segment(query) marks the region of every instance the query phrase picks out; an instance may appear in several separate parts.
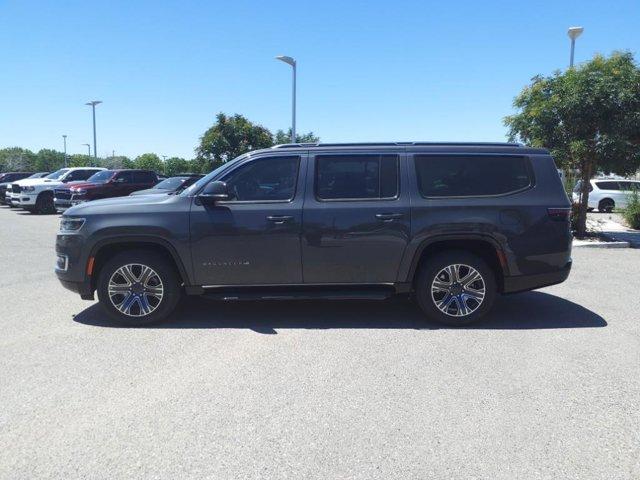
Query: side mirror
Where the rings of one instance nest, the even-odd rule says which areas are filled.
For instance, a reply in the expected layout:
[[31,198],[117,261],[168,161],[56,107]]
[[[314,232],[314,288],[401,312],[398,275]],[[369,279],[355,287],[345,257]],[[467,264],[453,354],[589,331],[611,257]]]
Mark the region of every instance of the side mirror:
[[228,190],[228,187],[226,183],[222,181],[213,181],[206,185],[202,192],[197,196],[205,203],[214,203],[217,201],[223,201],[228,200],[232,198]]

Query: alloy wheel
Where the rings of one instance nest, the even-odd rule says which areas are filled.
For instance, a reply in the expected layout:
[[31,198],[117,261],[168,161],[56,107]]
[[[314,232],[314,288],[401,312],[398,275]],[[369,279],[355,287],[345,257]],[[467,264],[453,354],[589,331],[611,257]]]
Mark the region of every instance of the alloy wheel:
[[486,291],[485,281],[480,273],[474,268],[465,264],[452,264],[441,269],[435,276],[431,286],[431,297],[437,308],[444,314],[455,317],[463,317],[471,314],[477,310],[483,303]]
[[110,277],[107,289],[108,295],[112,304],[120,313],[132,317],[142,317],[150,314],[157,309],[162,301],[164,291],[164,287],[161,279],[157,272],[147,265],[139,264],[127,264],[117,269]]

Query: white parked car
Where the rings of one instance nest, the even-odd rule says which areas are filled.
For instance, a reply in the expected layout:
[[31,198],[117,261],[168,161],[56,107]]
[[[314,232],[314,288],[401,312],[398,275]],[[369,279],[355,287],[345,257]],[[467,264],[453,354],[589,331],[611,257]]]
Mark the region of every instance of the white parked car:
[[[640,192],[640,181],[628,180],[623,179],[619,180],[605,179],[592,179],[590,181],[588,206],[589,210],[597,209],[601,212],[610,212],[615,208],[622,208],[626,207],[629,197],[635,189]],[[580,179],[574,188],[572,197],[574,202],[578,202],[580,191],[582,187],[582,182]]]
[[6,191],[10,193],[11,205],[23,208],[34,213],[56,213],[53,197],[53,189],[61,185],[69,182],[86,180],[91,176],[97,172],[106,169],[97,167],[76,167],[74,168],[63,168],[46,176],[47,177],[36,179],[25,179],[12,183],[11,188]]

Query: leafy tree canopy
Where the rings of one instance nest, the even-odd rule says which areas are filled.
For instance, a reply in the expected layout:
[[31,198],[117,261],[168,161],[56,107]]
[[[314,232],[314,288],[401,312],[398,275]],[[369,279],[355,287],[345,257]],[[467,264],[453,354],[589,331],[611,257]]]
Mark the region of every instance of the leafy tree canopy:
[[578,234],[584,235],[588,194],[588,180],[599,171],[628,175],[640,167],[640,71],[631,53],[617,52],[608,57],[598,55],[588,62],[564,72],[557,72],[550,76],[536,76],[513,101],[518,113],[504,118],[511,140],[521,141],[529,145],[549,148],[560,167],[580,170],[584,187],[581,195],[581,206],[577,224]]
[[274,144],[299,143],[317,143],[320,141],[320,137],[315,136],[313,132],[310,132],[303,134],[296,133],[296,142],[291,142],[292,133],[292,129],[290,127],[286,133],[282,130],[278,130],[274,136]]
[[210,169],[248,151],[272,146],[273,142],[271,132],[264,127],[253,123],[243,116],[238,114],[228,116],[220,112],[216,117],[216,123],[204,133],[196,150],[198,158],[209,163]]
[[146,153],[136,157],[134,162],[135,168],[152,170],[160,173],[164,171],[164,165],[162,161],[159,156],[154,153]]

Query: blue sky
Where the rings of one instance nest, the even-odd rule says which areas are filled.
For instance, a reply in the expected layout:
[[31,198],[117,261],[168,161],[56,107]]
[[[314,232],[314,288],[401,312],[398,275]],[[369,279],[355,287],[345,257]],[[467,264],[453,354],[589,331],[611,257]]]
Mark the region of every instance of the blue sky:
[[335,1],[331,0],[301,1],[56,1],[0,0],[0,147],[15,146],[62,149],[62,134],[68,134],[68,152],[85,153],[84,143],[92,143],[90,108],[83,105],[92,98],[105,101],[97,109],[98,153],[134,156],[148,151],[191,158],[200,135],[211,125],[217,112],[240,113],[272,130],[290,127],[290,67],[272,58],[281,53],[298,59],[298,132],[312,130],[327,142],[401,140],[498,141],[506,138],[502,118],[511,112],[512,99],[533,75],[567,67],[569,56],[568,26],[581,25],[586,28],[576,47],[576,62],[621,48],[640,55],[639,0],[604,1]]

